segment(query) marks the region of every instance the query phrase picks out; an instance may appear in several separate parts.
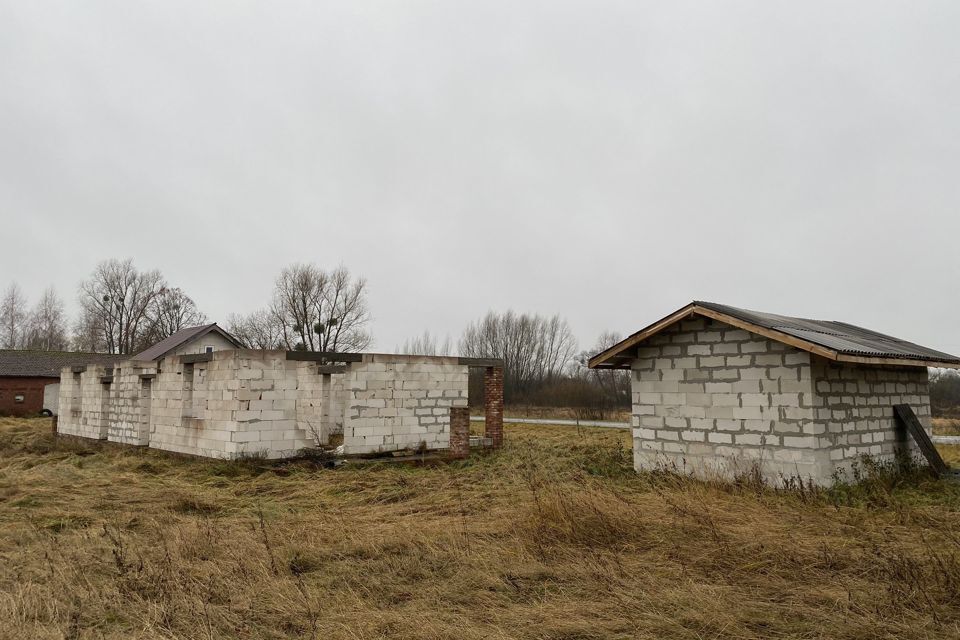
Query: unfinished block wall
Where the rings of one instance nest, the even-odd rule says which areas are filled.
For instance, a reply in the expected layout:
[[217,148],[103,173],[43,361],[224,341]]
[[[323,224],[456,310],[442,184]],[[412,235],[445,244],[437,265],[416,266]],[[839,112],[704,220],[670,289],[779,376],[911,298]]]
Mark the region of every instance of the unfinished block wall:
[[652,337],[639,348],[633,366],[633,397],[635,464],[640,469],[664,464],[686,471],[727,475],[747,472],[761,460],[770,474],[819,475],[823,472],[812,435],[814,408],[811,365],[808,356],[787,346],[714,321],[698,318],[686,320]]
[[460,363],[457,357],[364,354],[362,362],[351,363],[344,376],[344,450],[348,453],[369,453],[421,448],[432,449],[447,448],[449,443],[449,416],[451,407],[468,407],[468,366]]
[[893,458],[898,435],[891,407],[901,401],[909,403],[929,427],[929,398],[925,387],[926,369],[910,372],[839,365],[789,346],[707,318],[689,318],[651,337],[639,346],[633,366],[633,428],[635,467],[639,469],[665,466],[702,475],[733,476],[759,468],[766,478],[776,481],[798,477],[829,485],[837,471],[844,471],[861,453]]
[[150,447],[208,457],[231,458],[247,455],[262,455],[269,458],[293,457],[299,450],[315,444],[303,422],[298,420],[298,367],[305,363],[287,362],[284,351],[230,350],[212,352],[209,360],[189,362],[189,357],[179,356],[163,359],[157,381],[152,410]]
[[912,455],[919,455],[919,446],[896,423],[892,408],[896,404],[909,404],[929,435],[931,429],[928,372],[924,367],[882,367],[833,362],[813,355],[813,382],[818,401],[816,420],[819,446],[827,450],[833,467],[839,470],[846,470],[859,458],[866,455],[880,461],[892,461],[901,451]]
[[107,436],[108,441],[141,446],[149,445],[151,432],[149,428],[151,399],[149,395],[144,396],[144,386],[150,387],[150,378],[141,378],[141,374],[151,374],[155,372],[155,367],[152,362],[139,363],[129,361],[120,363],[106,370],[113,382],[103,385],[105,393],[109,393]]
[[[124,361],[109,369],[92,365],[78,374],[65,368],[61,375],[61,404],[69,409],[62,412],[58,432],[206,457],[229,458],[251,455],[279,458],[296,456],[302,449],[328,445],[332,434],[343,433],[343,454],[366,454],[412,449],[443,449],[449,447],[450,408],[468,406],[468,370],[471,365],[456,357],[361,354],[314,354],[299,352],[237,349],[166,357],[160,363]],[[488,398],[488,430],[495,429],[498,443],[502,437],[502,385],[497,373]]]
[[58,433],[96,439],[106,440],[109,426],[109,398],[110,390],[108,385],[103,384],[102,379],[106,374],[106,368],[101,365],[91,365],[86,367],[78,367],[76,372],[69,366],[62,371],[60,389],[58,427]]

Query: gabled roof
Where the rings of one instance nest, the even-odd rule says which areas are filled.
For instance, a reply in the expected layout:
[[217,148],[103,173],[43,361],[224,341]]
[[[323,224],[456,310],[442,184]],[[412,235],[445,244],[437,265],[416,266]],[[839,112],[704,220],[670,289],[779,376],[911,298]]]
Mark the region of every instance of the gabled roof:
[[0,350],[0,377],[10,376],[15,377],[43,377],[60,378],[61,368],[69,366],[76,366],[92,364],[106,364],[115,362],[126,357],[114,354],[51,351],[31,350]]
[[843,322],[813,320],[752,311],[715,303],[696,301],[634,334],[590,359],[590,368],[626,368],[634,357],[632,349],[637,344],[685,318],[695,315],[713,319],[836,361],[884,365],[960,368],[960,358],[946,353]]
[[217,333],[230,342],[237,348],[241,347],[240,343],[232,336],[215,323],[185,328],[180,330],[132,357],[133,360],[148,361],[158,360],[190,341],[200,338],[212,332]]

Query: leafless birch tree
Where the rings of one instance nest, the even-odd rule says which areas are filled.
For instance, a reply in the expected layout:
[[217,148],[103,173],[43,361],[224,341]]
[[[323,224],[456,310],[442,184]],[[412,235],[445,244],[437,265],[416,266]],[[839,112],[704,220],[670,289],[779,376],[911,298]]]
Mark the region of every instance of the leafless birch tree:
[[68,347],[67,324],[64,304],[53,287],[49,287],[43,293],[30,314],[27,324],[25,346],[30,349],[51,350],[63,350]]
[[9,349],[16,349],[23,347],[26,330],[27,312],[27,301],[21,289],[16,283],[12,283],[6,290],[0,302],[0,346]]

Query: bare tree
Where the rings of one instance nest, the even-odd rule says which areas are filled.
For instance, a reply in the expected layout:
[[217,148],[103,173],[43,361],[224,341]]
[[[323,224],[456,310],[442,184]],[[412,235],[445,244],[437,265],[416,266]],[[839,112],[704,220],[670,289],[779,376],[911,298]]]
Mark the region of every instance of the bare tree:
[[79,299],[82,312],[90,321],[90,326],[98,326],[102,331],[106,350],[110,353],[132,354],[149,343],[150,313],[157,301],[166,292],[166,282],[158,270],[139,272],[130,259],[123,261],[112,259],[98,264],[90,278],[80,284]]
[[167,288],[154,298],[154,302],[148,309],[148,324],[143,341],[151,344],[163,339],[184,328],[204,324],[208,321],[206,315],[200,311],[194,301],[180,288]]
[[432,336],[428,330],[421,335],[405,341],[402,348],[398,348],[397,351],[404,354],[417,355],[453,355],[453,348],[450,336],[448,334],[441,343],[437,336]]
[[16,283],[12,283],[5,292],[0,302],[0,344],[3,348],[14,349],[23,347],[27,317],[27,301],[21,289]]
[[45,290],[29,316],[25,340],[27,348],[46,350],[65,350],[68,345],[66,319],[64,304],[52,286]]
[[101,353],[107,351],[106,333],[102,317],[85,309],[82,309],[73,326],[71,346],[74,351]]
[[270,311],[265,309],[257,311],[245,316],[232,314],[227,317],[226,330],[247,348],[256,349],[276,349],[283,346],[282,329]]
[[468,326],[460,341],[460,354],[469,357],[486,357],[503,359],[504,365],[504,393],[513,394],[522,393],[534,386],[549,382],[561,376],[576,352],[577,344],[567,321],[556,315],[548,318],[537,315],[523,314],[508,311],[502,314],[490,312],[482,319]]
[[543,382],[549,382],[559,377],[575,355],[577,347],[577,342],[566,320],[555,314],[552,318],[539,319],[537,349],[535,358],[536,366],[535,374],[537,379]]
[[611,347],[620,342],[622,338],[619,333],[611,331],[604,331],[599,336],[592,350],[582,352],[578,358],[576,376],[587,380],[599,387],[602,393],[602,398],[617,407],[629,406],[631,394],[631,374],[630,370],[610,369],[588,369],[588,362],[591,357]]
[[342,266],[331,272],[327,272],[312,264],[295,264],[282,270],[277,280],[270,311],[281,332],[282,342],[287,349],[304,349],[314,351],[360,351],[371,345],[372,337],[367,328],[370,319],[366,301],[366,281],[362,278],[353,279],[348,270]]

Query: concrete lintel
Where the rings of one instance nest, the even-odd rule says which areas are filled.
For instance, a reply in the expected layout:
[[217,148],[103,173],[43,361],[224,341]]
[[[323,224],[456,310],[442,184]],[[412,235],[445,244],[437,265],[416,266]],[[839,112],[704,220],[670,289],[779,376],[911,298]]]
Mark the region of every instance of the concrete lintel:
[[458,357],[458,364],[473,367],[503,367],[503,362],[501,359],[491,358],[480,358]]
[[212,361],[213,357],[213,353],[199,353],[195,354],[187,354],[180,356],[180,361],[184,364],[202,362],[207,362]]
[[286,351],[286,360],[291,361],[324,362],[361,362],[363,354],[357,353],[323,352],[309,351]]
[[347,370],[347,366],[343,365],[318,365],[317,372],[319,374],[336,374],[345,373]]

